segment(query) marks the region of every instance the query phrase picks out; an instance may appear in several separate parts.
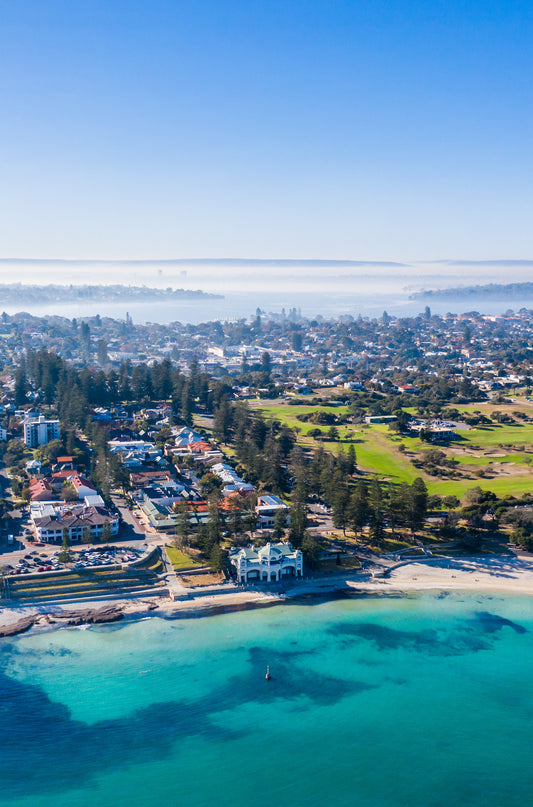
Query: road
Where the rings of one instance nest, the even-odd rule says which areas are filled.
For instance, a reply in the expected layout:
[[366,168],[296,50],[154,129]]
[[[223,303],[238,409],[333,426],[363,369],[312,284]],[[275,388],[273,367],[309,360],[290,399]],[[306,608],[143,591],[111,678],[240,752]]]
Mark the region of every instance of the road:
[[[7,553],[12,553],[15,548],[24,551],[24,544],[22,540],[22,532],[25,525],[23,521],[23,514],[20,510],[11,508],[8,512],[11,519],[7,520],[6,529],[0,529],[0,555]],[[11,481],[6,468],[3,464],[0,467],[0,497],[5,499],[12,504],[12,494]],[[16,540],[15,544],[8,544],[7,538],[8,534],[14,534]]]
[[165,578],[171,598],[176,599],[187,597],[188,591],[179,581],[165,549],[165,545],[169,537],[162,535],[152,528],[145,528],[138,517],[128,508],[120,494],[113,492],[111,496],[113,504],[120,514],[123,520],[121,532],[121,537],[134,544],[135,540],[148,540],[152,543],[161,546],[161,556],[165,569]]
[[309,504],[308,511],[310,519],[310,524],[308,528],[309,532],[321,533],[330,532],[333,528],[333,523],[331,511],[318,504]]
[[146,538],[146,532],[140,522],[125,503],[121,495],[113,491],[111,494],[112,503],[120,515],[122,520],[121,531],[121,537],[127,540],[137,540],[144,541]]

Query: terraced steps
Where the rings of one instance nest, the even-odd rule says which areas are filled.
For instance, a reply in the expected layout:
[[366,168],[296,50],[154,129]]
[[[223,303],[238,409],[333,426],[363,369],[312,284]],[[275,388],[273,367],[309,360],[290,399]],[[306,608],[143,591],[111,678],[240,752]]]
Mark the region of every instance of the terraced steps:
[[115,590],[108,589],[102,590],[95,589],[90,591],[90,593],[85,592],[57,593],[36,593],[33,597],[28,596],[15,602],[26,605],[33,604],[86,602],[99,600],[118,599],[133,597],[141,597],[168,596],[168,587],[164,584],[160,586],[148,588],[144,586],[127,589]]
[[129,596],[149,590],[157,591],[165,590],[165,584],[160,575],[164,568],[159,557],[153,558],[145,565],[123,568],[94,568],[45,573],[20,577],[11,576],[6,579],[6,593],[12,601],[23,602],[46,600],[55,601],[59,599],[79,600],[101,596],[104,597],[125,595]]

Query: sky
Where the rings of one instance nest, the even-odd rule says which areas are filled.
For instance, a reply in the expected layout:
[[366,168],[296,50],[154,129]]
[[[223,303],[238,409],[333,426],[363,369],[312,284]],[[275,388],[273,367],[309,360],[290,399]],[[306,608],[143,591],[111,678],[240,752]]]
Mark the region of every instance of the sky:
[[404,261],[532,259],[533,99],[533,3],[516,0],[285,0],[90,0],[83,2],[52,0],[0,0],[0,257],[97,259],[242,258],[338,259]]

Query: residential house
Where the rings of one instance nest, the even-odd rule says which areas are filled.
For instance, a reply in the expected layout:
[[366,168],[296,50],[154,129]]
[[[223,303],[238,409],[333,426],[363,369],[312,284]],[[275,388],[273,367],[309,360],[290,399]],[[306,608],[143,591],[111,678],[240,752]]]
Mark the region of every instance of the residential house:
[[232,491],[247,492],[253,492],[254,488],[252,484],[247,483],[242,480],[231,466],[225,463],[216,463],[211,469],[213,474],[215,474],[224,484],[222,491],[223,496],[228,496]]
[[113,440],[108,443],[111,453],[118,454],[124,466],[128,468],[137,468],[141,467],[145,464],[151,464],[165,466],[166,462],[163,458],[160,452],[153,443],[142,440],[135,440],[123,441]]
[[180,428],[174,428],[172,432],[174,439],[174,443],[176,447],[183,447],[195,443],[199,443],[204,441],[204,438],[194,430],[188,427],[182,427]]
[[258,497],[255,509],[257,517],[257,527],[260,529],[273,527],[277,514],[281,512],[283,515],[283,523],[286,525],[290,524],[289,507],[279,497],[271,494],[263,494]]
[[163,482],[172,480],[172,475],[171,470],[149,469],[131,472],[129,476],[130,483],[134,489],[142,488],[153,482]]
[[42,463],[38,460],[33,459],[26,462],[25,470],[29,474],[40,474],[42,466]]
[[47,479],[32,479],[29,487],[30,499],[32,502],[39,501],[48,501],[53,498],[53,490]]
[[74,475],[69,477],[67,481],[76,491],[79,500],[83,499],[87,496],[93,495],[97,493],[96,487],[91,482],[81,475]]

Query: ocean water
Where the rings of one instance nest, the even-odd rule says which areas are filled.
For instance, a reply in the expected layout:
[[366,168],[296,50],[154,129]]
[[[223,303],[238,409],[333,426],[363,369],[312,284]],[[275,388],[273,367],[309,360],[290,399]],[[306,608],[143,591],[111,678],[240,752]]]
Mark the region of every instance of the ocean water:
[[[533,713],[533,601],[529,598],[451,594],[392,598],[366,598],[281,605],[273,608],[195,619],[149,620],[23,636],[0,645],[0,805],[27,807],[155,807],[181,805],[189,807],[354,807],[443,807],[454,803],[467,807],[524,807],[533,797],[533,773],[530,748]],[[264,680],[267,663],[273,679]]]
[[[37,316],[91,317],[97,314],[124,320],[128,312],[136,323],[154,322],[165,323],[177,321],[188,323],[244,318],[255,315],[257,308],[276,314],[298,307],[303,316],[311,318],[320,315],[329,318],[344,315],[378,317],[385,311],[398,316],[414,316],[425,310],[426,300],[409,300],[411,293],[424,288],[445,288],[476,284],[529,281],[531,277],[531,262],[517,266],[455,266],[446,264],[390,263],[354,266],[309,262],[304,265],[284,265],[280,262],[243,264],[183,263],[162,266],[140,263],[89,263],[22,261],[10,264],[0,258],[0,274],[2,282],[20,282],[25,284],[116,283],[202,290],[225,295],[221,298],[182,300],[72,304],[46,302],[42,304],[0,303],[0,310],[12,314],[24,309]],[[439,314],[476,310],[488,314],[499,314],[510,308],[533,307],[533,298],[511,299],[459,297],[452,300],[429,300],[432,311]]]
[[287,315],[293,307],[299,310],[302,316],[311,319],[318,316],[328,319],[344,316],[378,318],[385,312],[400,317],[414,317],[423,312],[427,302],[434,314],[444,315],[449,312],[458,314],[475,310],[482,314],[499,315],[510,309],[517,311],[521,308],[533,309],[533,298],[515,299],[477,298],[467,297],[463,299],[445,300],[410,300],[407,293],[384,288],[380,291],[362,289],[357,293],[347,293],[337,290],[316,292],[295,291],[247,292],[226,291],[223,298],[212,298],[164,301],[91,303],[87,304],[70,303],[52,304],[47,302],[39,305],[17,304],[0,304],[0,310],[12,315],[24,311],[36,316],[52,316],[86,318],[99,314],[103,317],[125,320],[128,313],[136,324],[177,322],[194,324],[216,320],[226,321],[254,317],[258,308],[267,314],[280,315],[284,309]]

